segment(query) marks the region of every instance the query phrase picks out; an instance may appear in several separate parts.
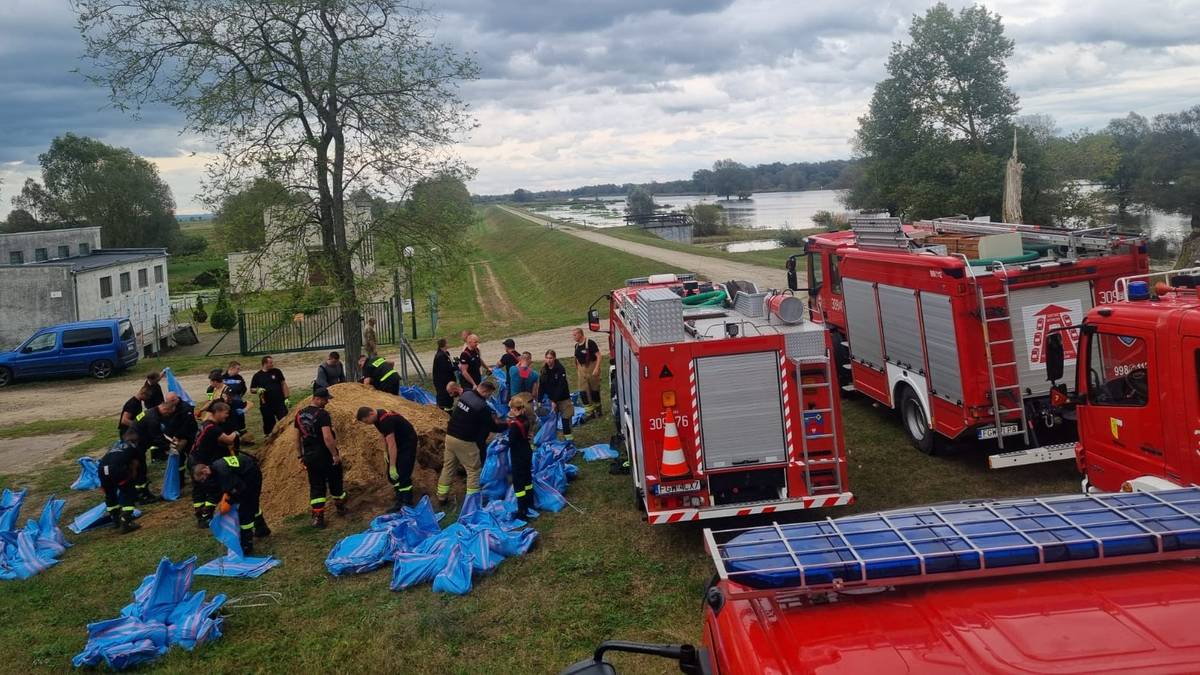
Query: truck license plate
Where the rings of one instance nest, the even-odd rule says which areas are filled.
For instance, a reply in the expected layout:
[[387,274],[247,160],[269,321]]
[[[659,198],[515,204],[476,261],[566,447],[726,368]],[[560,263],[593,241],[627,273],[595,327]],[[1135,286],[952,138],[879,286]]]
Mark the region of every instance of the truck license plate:
[[696,492],[701,489],[700,480],[694,480],[690,482],[666,484],[660,484],[655,487],[655,495],[666,495],[690,492]]
[[[991,426],[978,429],[977,436],[979,440],[992,439],[996,438],[996,426]],[[1011,436],[1020,434],[1018,424],[1003,424],[1001,428],[1004,436]]]

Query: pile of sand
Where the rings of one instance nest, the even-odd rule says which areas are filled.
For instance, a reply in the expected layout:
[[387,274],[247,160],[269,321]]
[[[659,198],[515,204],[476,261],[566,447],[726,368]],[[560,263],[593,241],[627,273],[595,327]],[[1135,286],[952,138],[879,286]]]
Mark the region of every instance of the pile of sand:
[[[331,416],[345,473],[345,482],[352,510],[382,510],[392,503],[393,493],[386,476],[387,466],[383,439],[373,425],[359,423],[354,417],[361,406],[386,409],[400,413],[413,424],[419,438],[416,465],[413,472],[414,501],[424,494],[434,494],[442,462],[447,414],[436,407],[417,404],[357,383],[334,385],[330,390],[333,397],[326,407]],[[307,474],[298,459],[298,441],[293,421],[295,413],[312,403],[309,397],[291,409],[293,414],[286,422],[278,424],[272,434],[258,447],[251,450],[259,457],[264,476],[262,507],[267,518],[272,521],[308,511],[309,505]]]

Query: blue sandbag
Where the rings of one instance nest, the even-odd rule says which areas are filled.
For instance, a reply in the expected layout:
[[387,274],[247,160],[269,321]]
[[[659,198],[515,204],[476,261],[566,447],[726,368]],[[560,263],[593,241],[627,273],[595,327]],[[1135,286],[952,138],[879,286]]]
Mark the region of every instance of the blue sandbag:
[[[111,524],[112,520],[107,511],[105,503],[101,502],[100,504],[78,515],[67,528],[76,534],[80,534],[85,531],[106,525]],[[140,510],[136,509],[133,512],[133,518],[138,518],[141,514]]]
[[162,499],[169,501],[176,501],[180,496],[180,484],[181,480],[180,471],[180,455],[174,451],[168,454],[161,492]]
[[336,544],[327,557],[325,564],[331,574],[338,576],[362,573],[376,569],[388,561],[387,555],[391,548],[391,534],[386,531],[369,531],[348,536]]
[[134,592],[134,601],[122,609],[119,618],[88,624],[88,641],[84,648],[72,661],[74,667],[94,667],[103,662],[115,671],[154,661],[165,654],[173,644],[189,650],[220,637],[223,619],[217,615],[227,598],[221,593],[206,602],[204,592],[190,593],[194,570],[195,558],[176,564],[163,557],[154,574],[147,576]]
[[444,566],[433,579],[432,591],[437,592],[444,592],[459,595],[464,595],[472,589],[472,561],[470,556],[466,554],[460,545],[455,544],[449,549]]
[[538,419],[540,426],[533,438],[532,442],[535,447],[548,443],[553,442],[557,439],[557,434],[560,424],[560,416],[556,411],[549,414]]
[[566,505],[566,499],[558,489],[541,474],[534,476],[534,487],[536,508],[543,511],[560,512]]
[[496,436],[487,447],[485,461],[480,474],[480,490],[485,500],[502,499],[508,489],[511,472],[511,463],[507,439],[503,436]]
[[402,398],[423,405],[437,405],[437,400],[435,396],[423,388],[415,386],[401,386],[399,390],[399,394]]
[[181,384],[171,368],[168,367],[163,370],[164,374],[167,392],[171,392],[175,393],[185,402],[194,406],[194,401],[189,395]]
[[69,545],[58,526],[65,502],[50,495],[37,520],[29,519],[24,528],[19,530],[15,528],[27,491],[13,492],[6,489],[0,497],[0,524],[6,529],[0,530],[0,580],[27,579],[58,563],[57,559]]
[[502,419],[506,419],[509,411],[509,406],[499,400],[498,396],[493,396],[487,399],[488,405],[497,416]]
[[589,462],[615,459],[619,457],[619,453],[608,444],[597,444],[581,450],[585,461]]
[[226,555],[213,560],[195,570],[196,575],[225,577],[256,578],[282,563],[271,556],[245,556],[240,543],[240,531],[237,504],[224,514],[217,513],[208,526],[218,541],[226,545],[227,549]]
[[430,582],[444,566],[444,557],[437,554],[403,553],[397,556],[393,570],[393,574],[390,587],[392,591],[404,590],[419,584]]
[[98,459],[89,456],[85,456],[78,459],[81,469],[80,475],[70,487],[70,489],[83,491],[96,489],[100,488],[100,483],[98,475]]

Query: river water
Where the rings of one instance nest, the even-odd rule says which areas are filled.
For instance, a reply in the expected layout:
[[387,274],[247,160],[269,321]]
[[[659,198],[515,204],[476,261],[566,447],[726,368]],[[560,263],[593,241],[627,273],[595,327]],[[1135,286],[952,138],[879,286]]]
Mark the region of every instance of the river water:
[[[748,200],[725,200],[713,195],[655,195],[655,203],[667,210],[678,210],[698,204],[716,204],[723,207],[732,225],[752,229],[808,229],[814,227],[812,216],[823,210],[839,214],[848,212],[840,200],[845,191],[833,190],[811,190],[813,191],[756,193]],[[1139,208],[1129,212],[1121,221],[1122,230],[1141,232],[1149,236],[1152,259],[1173,261],[1185,236],[1191,231],[1187,216]],[[538,213],[592,227],[614,227],[624,225],[624,197],[613,196],[549,205],[531,205],[527,208]],[[732,244],[730,250],[758,250],[778,246],[777,241],[765,239]]]

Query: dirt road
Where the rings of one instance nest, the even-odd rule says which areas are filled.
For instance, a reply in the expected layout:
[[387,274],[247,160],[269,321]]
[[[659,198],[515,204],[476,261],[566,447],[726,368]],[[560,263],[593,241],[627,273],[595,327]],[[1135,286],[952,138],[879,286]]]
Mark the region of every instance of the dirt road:
[[[0,427],[19,425],[41,420],[113,417],[114,423],[122,405],[140,387],[140,380],[126,380],[103,382],[83,378],[40,384],[19,383],[0,389]],[[519,336],[484,335],[481,349],[486,362],[495,363],[504,350],[502,339],[513,337],[519,350],[531,352],[539,362],[546,349],[556,349],[561,356],[572,349],[571,326]],[[305,387],[311,382],[318,364],[324,356],[324,352],[280,354],[275,359],[276,364],[294,386]],[[195,398],[202,398],[207,384],[206,374],[180,376],[183,387]],[[257,357],[245,357],[243,375],[249,381],[258,361]],[[418,358],[428,374],[434,352],[418,353]],[[230,357],[213,357],[213,367],[225,365]],[[452,336],[452,352],[456,357],[461,347]],[[393,352],[383,355],[395,359],[397,355]],[[138,369],[148,369],[143,363]]]
[[[702,275],[712,281],[745,280],[754,282],[761,289],[780,288],[786,285],[784,270],[671,250],[648,244],[630,241],[606,235],[602,231],[571,227],[555,223],[553,227],[558,230],[598,244],[657,261]],[[544,226],[552,225],[548,220],[522,211],[501,206],[507,212]]]

